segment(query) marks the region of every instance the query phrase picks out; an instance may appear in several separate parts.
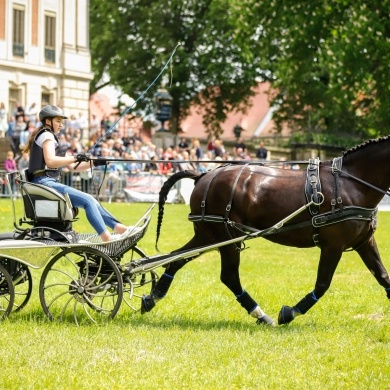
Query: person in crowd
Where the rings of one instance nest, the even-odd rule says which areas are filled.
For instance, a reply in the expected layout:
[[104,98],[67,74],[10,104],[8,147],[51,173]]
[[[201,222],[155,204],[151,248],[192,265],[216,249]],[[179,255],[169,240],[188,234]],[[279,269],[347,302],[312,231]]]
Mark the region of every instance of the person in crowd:
[[246,155],[244,149],[240,148],[237,148],[235,152],[235,159],[238,160],[244,160],[246,159]]
[[79,127],[77,119],[75,115],[73,114],[71,114],[69,119],[66,120],[66,134],[71,138],[73,138],[75,135],[76,130],[80,128]]
[[79,131],[79,135],[78,136],[81,141],[83,141],[84,137],[84,129],[87,128],[87,120],[84,116],[82,112],[79,112],[79,115],[76,121],[77,121],[77,127]]
[[1,102],[0,105],[0,138],[4,138],[8,130],[7,111],[6,111],[4,102]]
[[37,123],[38,109],[35,102],[29,106],[25,112],[25,116],[27,116],[27,122],[31,122],[34,124],[34,128],[35,127]]
[[17,121],[17,117],[21,116],[24,117],[25,113],[24,109],[21,105],[20,102],[16,101],[15,104],[15,108],[13,112],[13,116],[16,118]]
[[129,175],[134,174],[140,173],[142,170],[142,165],[139,161],[135,161],[139,159],[138,158],[137,155],[133,152],[131,153],[126,153],[126,159],[131,160],[135,160],[133,161],[129,161],[126,163],[125,168]]
[[19,138],[19,150],[24,150],[24,149],[26,146],[31,133],[34,131],[35,127],[33,122],[28,122],[25,129],[21,131]]
[[128,127],[130,128],[124,130],[124,133],[122,137],[123,145],[126,148],[124,149],[128,149],[130,142],[133,143],[133,138],[134,131],[132,127]]
[[[6,157],[4,164],[4,170],[7,172],[15,172],[17,169],[17,165],[16,161],[14,157],[14,153],[12,150],[7,152]],[[15,184],[13,181],[11,185],[12,187],[12,192],[15,193]],[[6,185],[6,188],[5,193],[8,194],[8,188]]]
[[95,114],[92,114],[90,122],[89,130],[90,128],[89,137],[91,141],[93,138],[92,144],[94,144],[98,139],[97,137],[99,133],[100,127],[100,122],[97,118]]
[[222,157],[224,155],[225,149],[223,145],[223,143],[221,139],[216,139],[214,142],[214,147],[213,154],[214,158],[218,157]]
[[148,172],[151,174],[160,174],[160,171],[158,166],[155,160],[157,160],[157,157],[154,153],[150,158],[151,161],[145,164],[144,172]]
[[207,145],[207,151],[214,152],[215,148],[215,143],[216,139],[214,136],[210,138]]
[[210,160],[207,158],[202,158],[199,163],[197,169],[200,173],[204,173],[208,171],[209,169],[207,160]]
[[85,151],[84,147],[83,146],[80,142],[80,139],[76,137],[70,140],[70,145],[68,151],[69,154],[76,155],[80,153],[84,153]]
[[192,144],[192,148],[195,152],[195,155],[197,160],[201,160],[203,157],[203,153],[202,149],[200,145],[200,141],[197,139],[193,139]]
[[169,160],[173,160],[172,163],[172,173],[177,173],[175,172],[181,171],[181,163],[176,162],[174,161],[178,161],[182,160],[182,154],[180,153],[178,153],[177,149],[173,148],[170,148],[170,155]]
[[124,156],[123,155],[126,149],[125,148],[123,144],[123,141],[119,138],[117,139],[116,139],[112,147],[112,150],[118,152],[120,156]]
[[195,164],[189,161],[189,156],[190,158],[189,152],[186,150],[184,150],[181,154],[183,163],[182,161],[181,163],[180,161],[179,168],[181,171],[188,170],[197,170],[197,168]]
[[19,157],[19,153],[20,147],[19,149],[20,143],[20,139],[22,132],[26,131],[27,125],[25,121],[24,122],[24,117],[23,115],[19,115],[16,120],[16,121],[10,141],[10,146],[13,151],[16,159],[17,158]]
[[80,172],[91,168],[91,164],[90,160],[86,155],[80,154],[76,156],[71,156],[62,150],[58,135],[63,125],[63,120],[68,119],[61,109],[53,105],[46,105],[39,113],[39,119],[43,126],[37,128],[31,135],[24,153],[30,153],[29,172],[32,182],[44,185],[55,189],[63,194],[68,194],[73,206],[84,209],[88,220],[104,243],[113,239],[107,227],[111,228],[115,232],[120,234],[119,238],[125,238],[129,236],[133,227],[128,228],[102,207],[98,201],[90,195],[71,187],[65,185],[59,182],[59,176],[62,168],[67,167],[73,172]]
[[264,161],[267,159],[268,151],[266,147],[265,146],[264,141],[260,141],[259,147],[257,148],[256,153],[256,158],[260,160],[260,161]]
[[164,175],[167,175],[172,172],[172,163],[170,162],[169,161],[172,156],[170,148],[167,148],[167,150],[164,154],[162,160],[164,160],[163,162],[159,162],[159,165],[158,163],[160,173]]
[[179,150],[180,152],[185,151],[187,151],[189,148],[189,143],[188,143],[186,138],[184,137],[183,136],[178,144]]
[[109,118],[109,116],[105,116],[101,121],[101,128],[104,133],[108,131],[110,128],[112,124]]
[[8,121],[8,129],[6,133],[6,135],[10,140],[10,144],[11,142],[12,137],[14,130],[14,126],[15,128],[16,121],[14,116],[11,116]]
[[245,143],[242,137],[239,137],[237,141],[234,146],[233,150],[236,158],[238,154],[238,149],[241,149],[240,153],[244,152],[245,154],[247,149],[247,148]]
[[4,167],[5,171],[9,172],[13,172],[17,170],[17,166],[16,161],[14,157],[14,152],[12,151],[8,151],[6,155],[6,158],[4,163]]
[[18,162],[18,170],[21,171],[27,169],[28,169],[29,165],[29,154],[27,153],[22,153],[21,157]]

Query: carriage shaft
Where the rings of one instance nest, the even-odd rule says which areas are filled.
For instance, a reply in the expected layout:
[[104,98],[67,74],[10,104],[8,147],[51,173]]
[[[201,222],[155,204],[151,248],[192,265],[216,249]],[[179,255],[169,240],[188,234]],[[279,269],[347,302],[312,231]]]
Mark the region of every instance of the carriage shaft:
[[130,274],[134,274],[147,272],[176,261],[193,258],[210,251],[215,250],[221,247],[237,243],[249,239],[257,238],[269,234],[273,234],[281,228],[282,228],[284,224],[306,209],[315,202],[311,201],[298,209],[271,227],[238,237],[218,243],[197,248],[191,250],[174,253],[159,255],[137,260],[136,262],[132,262],[127,265],[127,270]]

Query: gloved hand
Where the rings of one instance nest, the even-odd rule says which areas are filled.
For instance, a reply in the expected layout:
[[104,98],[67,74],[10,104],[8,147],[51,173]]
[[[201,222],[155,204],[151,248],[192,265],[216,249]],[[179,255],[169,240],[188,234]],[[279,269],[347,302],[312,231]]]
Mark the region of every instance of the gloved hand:
[[82,162],[89,162],[91,159],[89,155],[81,153],[80,153],[76,155],[76,162],[80,164]]
[[107,164],[107,160],[105,159],[92,159],[93,163],[93,164],[95,167],[100,166],[106,165]]
[[91,159],[89,155],[81,153],[80,153],[76,155],[76,161],[77,163],[74,167],[74,169],[78,169],[77,168],[81,163],[82,162],[87,162],[91,161]]

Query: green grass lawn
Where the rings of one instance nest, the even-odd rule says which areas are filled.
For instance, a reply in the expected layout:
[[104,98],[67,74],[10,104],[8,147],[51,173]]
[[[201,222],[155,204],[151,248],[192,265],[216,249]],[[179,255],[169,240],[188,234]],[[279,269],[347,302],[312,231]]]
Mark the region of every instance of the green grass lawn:
[[[190,263],[178,273],[167,296],[153,311],[142,316],[124,307],[112,321],[105,325],[85,325],[77,327],[72,323],[52,323],[47,320],[40,305],[37,287],[42,270],[32,270],[35,284],[32,299],[20,313],[15,313],[1,323],[0,389],[298,389],[390,389],[390,301],[355,252],[345,253],[336,272],[331,288],[316,306],[307,314],[298,318],[289,325],[275,327],[257,326],[254,319],[248,316],[225,286],[219,280],[219,257],[217,252],[211,252]],[[262,239],[248,241],[249,249],[242,253],[241,278],[244,287],[275,320],[282,305],[293,305],[314,288],[320,249],[301,249],[278,246]],[[192,237],[192,224],[186,219],[190,209],[184,205],[166,205],[159,247],[162,252],[168,252],[179,247]],[[385,266],[390,269],[390,246],[388,239],[390,224],[390,213],[380,212],[376,236]],[[147,208],[148,204],[111,204],[106,207],[127,224],[135,223]],[[155,208],[149,230],[138,245],[149,254],[155,254],[154,244],[157,211]],[[0,230],[12,231],[11,209],[9,200],[0,200]],[[83,215],[73,228],[80,232],[92,232]]]

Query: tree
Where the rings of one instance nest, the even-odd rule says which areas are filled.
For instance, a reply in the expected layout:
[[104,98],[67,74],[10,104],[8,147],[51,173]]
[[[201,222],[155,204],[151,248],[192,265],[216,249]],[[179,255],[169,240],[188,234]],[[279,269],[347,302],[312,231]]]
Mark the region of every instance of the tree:
[[[92,93],[103,86],[102,79],[105,74],[109,76],[109,84],[117,86],[125,93],[135,97],[140,96],[159,73],[177,44],[182,43],[172,61],[172,67],[165,74],[169,79],[167,87],[173,98],[171,128],[176,133],[180,128],[180,120],[185,117],[191,104],[201,104],[205,111],[204,123],[210,135],[221,135],[220,123],[225,120],[227,112],[234,110],[245,110],[249,97],[253,95],[252,89],[257,83],[257,78],[263,74],[259,71],[258,42],[246,33],[241,35],[238,26],[240,15],[240,3],[236,0],[115,0],[106,1],[90,0],[90,26],[92,65],[95,76],[91,83]],[[137,109],[151,112],[153,108],[153,95],[161,85],[161,79],[137,103]]]
[[252,25],[246,26],[249,31],[257,31],[262,54],[260,66],[268,72],[273,84],[272,104],[278,108],[274,118],[280,127],[285,122],[294,130],[329,136],[344,134],[354,134],[360,137],[370,137],[388,134],[388,127],[390,123],[390,69],[388,65],[390,60],[390,8],[389,1],[373,0],[369,2],[361,0],[310,1],[302,0],[287,1],[275,0],[267,0],[260,2],[253,0],[246,8],[245,20]]

